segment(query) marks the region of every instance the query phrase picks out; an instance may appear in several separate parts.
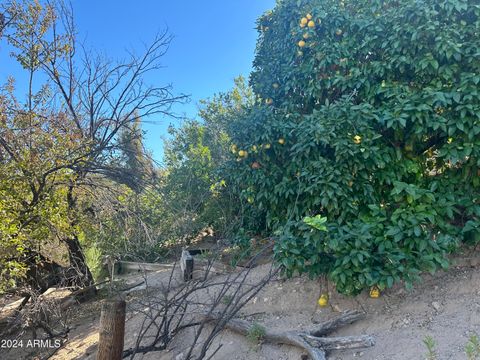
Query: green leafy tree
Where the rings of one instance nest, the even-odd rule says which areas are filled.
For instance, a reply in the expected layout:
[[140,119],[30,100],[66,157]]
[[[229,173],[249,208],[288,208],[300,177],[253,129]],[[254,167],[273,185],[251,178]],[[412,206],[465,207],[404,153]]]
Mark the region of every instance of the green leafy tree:
[[[326,272],[342,293],[355,294],[375,284],[382,290],[400,279],[412,284],[420,272],[447,266],[446,254],[454,249],[459,241],[474,243],[479,239],[479,170],[480,96],[478,90],[480,66],[478,28],[480,24],[480,9],[474,1],[333,1],[289,0],[281,2],[258,20],[259,37],[251,82],[254,92],[261,100],[240,117],[230,131],[230,136],[242,153],[236,153],[231,160],[234,187],[258,209],[264,212],[268,229],[279,234],[275,249],[277,258],[288,273],[307,272],[314,277]],[[313,229],[302,221],[303,217],[317,215],[327,218],[326,231]]]
[[170,127],[171,139],[166,142],[165,151],[166,178],[163,190],[170,208],[176,216],[177,221],[175,227],[179,236],[193,236],[206,227],[213,227],[218,234],[224,235],[231,233],[232,229],[239,220],[241,211],[235,193],[227,187],[226,179],[227,173],[225,166],[229,158],[231,142],[227,131],[232,122],[236,121],[238,115],[254,102],[253,92],[246,84],[244,78],[238,77],[235,81],[235,86],[231,91],[215,95],[212,99],[203,101],[199,114],[201,121],[188,121],[178,128]]

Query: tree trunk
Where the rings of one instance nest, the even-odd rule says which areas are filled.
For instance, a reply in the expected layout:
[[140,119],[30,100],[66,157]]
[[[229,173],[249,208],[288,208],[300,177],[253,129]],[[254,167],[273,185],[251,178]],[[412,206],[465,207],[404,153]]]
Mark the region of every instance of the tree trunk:
[[[73,235],[65,239],[64,241],[67,246],[69,254],[70,266],[69,273],[65,275],[68,279],[68,283],[72,286],[77,286],[80,288],[86,287],[94,284],[94,280],[86,261],[77,234],[74,233]],[[77,208],[77,200],[74,191],[75,188],[72,182],[67,193],[67,198],[68,208],[72,219],[70,223],[72,230],[77,224],[76,218]],[[81,174],[77,178],[81,178],[85,175]]]
[[69,254],[70,267],[66,275],[67,279],[67,283],[71,286],[77,286],[80,288],[86,287],[94,284],[94,279],[88,266],[79,241],[77,236],[75,235],[64,240],[67,246]]

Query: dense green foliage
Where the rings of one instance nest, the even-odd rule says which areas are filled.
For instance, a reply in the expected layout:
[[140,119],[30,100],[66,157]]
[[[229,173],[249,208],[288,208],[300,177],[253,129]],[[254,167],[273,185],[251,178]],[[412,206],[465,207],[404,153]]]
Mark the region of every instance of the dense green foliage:
[[[474,1],[461,0],[397,1],[333,1],[289,0],[278,2],[276,8],[259,19],[260,33],[251,84],[256,94],[265,100],[253,107],[232,126],[231,136],[238,150],[230,165],[233,184],[256,210],[262,211],[269,229],[277,232],[276,255],[288,273],[307,272],[313,276],[327,273],[341,292],[353,294],[376,284],[382,289],[402,279],[410,283],[421,272],[447,266],[446,254],[454,249],[459,241],[478,242],[479,235],[480,95],[478,91],[480,80],[480,6]],[[319,231],[301,221],[304,216],[326,216],[327,232]]]
[[[245,241],[240,245],[249,248],[251,235],[271,236],[275,241],[275,257],[287,274],[306,273],[313,277],[327,274],[341,293],[354,294],[373,286],[383,289],[403,280],[410,286],[420,273],[448,267],[447,255],[460,245],[480,243],[480,93],[480,4],[472,0],[377,1],[283,0],[258,20],[259,39],[249,86],[239,77],[233,90],[202,102],[198,121],[190,120],[170,129],[162,169],[156,168],[144,147],[141,119],[178,100],[164,87],[153,93],[143,87],[143,79],[125,83],[127,96],[114,105],[111,98],[125,79],[99,67],[99,77],[89,78],[95,66],[84,59],[85,71],[68,74],[75,51],[69,34],[51,38],[51,28],[57,19],[54,6],[12,2],[19,19],[4,35],[31,80],[40,72],[49,79],[48,85],[39,80],[38,93],[29,88],[27,103],[18,102],[13,80],[0,90],[0,292],[27,274],[26,255],[45,253],[58,243],[65,247],[70,263],[85,262],[81,251],[98,271],[103,254],[155,262],[174,246],[187,244],[203,230],[211,227],[219,237]],[[79,88],[113,85],[113,89],[88,96],[70,103],[76,96],[62,96],[67,78]],[[134,70],[140,62],[130,62],[132,76],[146,72]]]

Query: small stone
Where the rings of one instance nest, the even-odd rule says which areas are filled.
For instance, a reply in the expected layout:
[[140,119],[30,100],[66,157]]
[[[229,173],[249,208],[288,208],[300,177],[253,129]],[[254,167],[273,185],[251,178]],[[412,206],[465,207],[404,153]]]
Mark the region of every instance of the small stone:
[[435,301],[431,303],[432,306],[437,312],[440,311],[441,307],[440,303]]

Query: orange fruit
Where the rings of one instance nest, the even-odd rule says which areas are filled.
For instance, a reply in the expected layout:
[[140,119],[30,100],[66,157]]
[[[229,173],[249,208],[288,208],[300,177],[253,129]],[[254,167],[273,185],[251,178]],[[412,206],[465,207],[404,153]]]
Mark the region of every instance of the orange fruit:
[[301,40],[298,42],[298,46],[301,48],[303,48],[306,44],[307,43],[303,40]]
[[300,25],[304,25],[303,26],[307,25],[308,21],[309,20],[305,17],[303,17],[302,19],[301,17],[300,24]]
[[282,145],[285,144],[285,139],[281,138],[278,140],[278,143]]
[[353,138],[354,143],[356,144],[360,144],[362,139],[361,136],[357,135],[356,134]]
[[310,20],[312,19],[312,15],[311,14],[307,14],[306,17],[309,21]]
[[314,28],[315,26],[315,22],[311,20],[309,21],[307,26],[310,28]]
[[240,157],[244,157],[248,156],[248,155],[247,151],[243,150],[240,150],[238,153],[238,154]]

